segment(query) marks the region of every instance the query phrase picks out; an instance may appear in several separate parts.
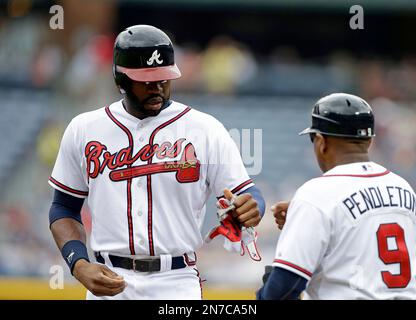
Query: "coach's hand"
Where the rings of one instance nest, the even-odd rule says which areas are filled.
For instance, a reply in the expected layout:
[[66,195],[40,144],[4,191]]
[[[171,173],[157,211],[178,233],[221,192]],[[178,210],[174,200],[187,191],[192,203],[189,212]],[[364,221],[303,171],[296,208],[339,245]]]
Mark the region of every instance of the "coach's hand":
[[251,194],[247,193],[242,194],[237,196],[233,195],[230,190],[224,188],[224,195],[227,200],[232,200],[233,197],[235,197],[234,204],[236,208],[232,211],[233,216],[240,222],[242,226],[247,227],[252,227],[256,226],[260,223],[261,219],[260,211],[258,207],[257,201],[253,198]]
[[277,203],[271,207],[271,211],[272,211],[275,218],[275,221],[278,226],[278,227],[281,231],[286,221],[286,217],[288,209],[290,202],[288,201],[282,201]]
[[73,272],[74,277],[86,287],[93,295],[98,296],[113,296],[118,294],[122,292],[125,288],[127,284],[125,282],[122,277],[115,273],[106,266],[104,265],[91,263],[83,259],[81,259],[76,262],[74,267]]

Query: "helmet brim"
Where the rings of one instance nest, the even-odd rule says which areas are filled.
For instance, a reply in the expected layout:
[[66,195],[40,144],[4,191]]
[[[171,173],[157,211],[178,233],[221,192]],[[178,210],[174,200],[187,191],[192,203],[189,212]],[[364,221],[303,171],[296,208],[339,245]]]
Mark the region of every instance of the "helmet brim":
[[174,65],[164,66],[163,67],[147,68],[133,69],[120,66],[116,66],[116,70],[121,73],[127,74],[127,77],[134,81],[143,82],[151,82],[177,79],[181,77],[181,73],[179,69],[175,63]]
[[309,127],[305,129],[298,134],[301,135],[305,135],[311,133],[315,133],[319,132],[319,131],[310,127]]
[[309,127],[300,132],[298,135],[304,135],[312,133],[319,133],[327,136],[331,136],[345,138],[364,139],[368,139],[372,138],[376,136],[377,135],[373,134],[370,136],[360,136],[356,135],[340,134],[322,131],[318,129],[316,129]]

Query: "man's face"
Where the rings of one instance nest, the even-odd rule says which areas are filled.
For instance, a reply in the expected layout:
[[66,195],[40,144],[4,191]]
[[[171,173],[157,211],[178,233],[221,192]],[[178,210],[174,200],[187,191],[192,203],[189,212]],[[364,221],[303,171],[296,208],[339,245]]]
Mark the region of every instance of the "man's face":
[[166,81],[150,82],[140,82],[132,81],[132,92],[136,97],[139,101],[145,110],[151,112],[155,112],[159,111],[162,106],[170,97],[170,80],[164,80]]

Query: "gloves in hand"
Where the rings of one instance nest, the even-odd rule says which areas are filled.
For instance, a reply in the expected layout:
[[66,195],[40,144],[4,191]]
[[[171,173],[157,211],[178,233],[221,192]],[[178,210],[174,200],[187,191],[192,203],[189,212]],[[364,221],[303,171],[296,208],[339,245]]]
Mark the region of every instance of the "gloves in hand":
[[256,261],[260,261],[261,257],[256,246],[257,233],[253,227],[248,228],[242,227],[238,221],[232,216],[232,212],[235,208],[233,202],[223,198],[217,201],[217,215],[220,221],[220,225],[212,229],[208,234],[205,239],[207,243],[219,235],[225,236],[224,247],[227,251],[239,252],[242,257],[247,250],[249,257]]

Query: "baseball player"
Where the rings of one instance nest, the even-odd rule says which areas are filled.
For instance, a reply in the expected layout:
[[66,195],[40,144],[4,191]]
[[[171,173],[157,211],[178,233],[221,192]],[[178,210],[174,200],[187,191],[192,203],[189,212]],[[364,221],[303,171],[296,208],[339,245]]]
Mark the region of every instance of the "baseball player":
[[[170,38],[162,31],[150,25],[137,25],[128,28],[119,34],[115,42],[113,73],[116,84],[124,95],[123,99],[103,108],[75,116],[66,129],[49,183],[56,190],[50,212],[50,226],[55,240],[73,275],[88,289],[87,299],[113,298],[120,299],[201,299],[202,291],[195,253],[203,243],[200,228],[204,219],[206,201],[212,191],[219,199],[225,194],[234,220],[241,228],[252,228],[258,224],[264,211],[264,199],[246,172],[237,147],[223,125],[213,117],[170,99],[170,80],[179,78],[181,74],[174,60],[174,50]],[[92,214],[92,226],[90,242],[97,263],[90,262],[85,244],[86,236],[79,213],[85,198]]]
[[304,130],[300,135],[309,134],[319,166],[324,173],[321,177],[310,180],[298,189],[285,215],[285,203],[280,203],[274,208],[276,221],[280,227],[284,224],[277,246],[273,267],[266,283],[257,293],[257,299],[297,299],[304,289],[304,299],[416,299],[416,245],[415,241],[416,195],[407,181],[380,165],[369,160],[368,152],[374,133],[374,119],[371,107],[360,97],[338,92],[322,98],[315,105],[312,111],[312,126]]

